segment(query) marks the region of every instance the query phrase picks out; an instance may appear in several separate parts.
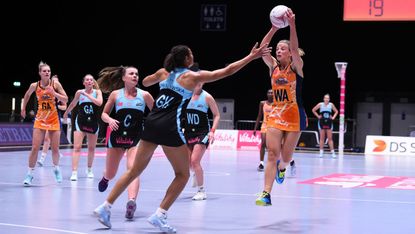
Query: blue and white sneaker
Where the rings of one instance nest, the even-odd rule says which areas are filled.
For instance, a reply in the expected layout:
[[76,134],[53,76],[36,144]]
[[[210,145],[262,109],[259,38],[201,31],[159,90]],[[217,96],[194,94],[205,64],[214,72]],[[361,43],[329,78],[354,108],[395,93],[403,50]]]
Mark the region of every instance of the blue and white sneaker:
[[59,168],[55,168],[53,171],[54,173],[55,179],[57,183],[61,183],[62,181],[62,174],[60,169]]
[[271,197],[269,193],[265,191],[263,191],[261,195],[256,199],[256,205],[261,206],[268,206],[272,205],[271,201]]
[[23,182],[24,186],[31,186],[32,184],[33,176],[29,174],[27,174]]
[[275,179],[278,184],[282,184],[285,178],[285,174],[286,170],[282,171],[279,168],[280,160],[277,160],[277,172],[275,178]]
[[175,233],[177,232],[175,228],[171,227],[167,222],[167,216],[168,215],[164,214],[160,217],[155,213],[146,220],[155,227],[158,227],[162,232],[171,233]]
[[105,226],[109,228],[113,227],[112,226],[110,222],[110,219],[111,213],[109,209],[110,208],[106,208],[103,204],[99,206],[94,210],[94,214],[97,218],[98,216],[98,221]]

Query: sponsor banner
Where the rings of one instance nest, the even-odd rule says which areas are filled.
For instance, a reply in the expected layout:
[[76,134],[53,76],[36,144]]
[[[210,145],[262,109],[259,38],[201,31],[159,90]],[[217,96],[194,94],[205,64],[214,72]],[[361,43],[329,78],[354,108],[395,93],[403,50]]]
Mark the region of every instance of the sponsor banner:
[[333,174],[304,181],[298,182],[300,184],[307,184],[320,185],[335,186],[343,188],[373,188],[394,189],[415,190],[415,177],[391,176],[365,175],[359,174]]
[[257,131],[256,137],[253,133],[255,131],[249,130],[239,130],[238,133],[237,149],[240,150],[259,150],[261,145],[261,135],[260,131]]
[[5,146],[26,145],[31,145],[32,143],[33,127],[33,123],[0,123],[0,146]]
[[[33,123],[0,123],[0,146],[28,146],[32,145],[33,127]],[[60,144],[67,144],[69,143],[64,132],[61,131],[60,138]]]
[[365,150],[365,154],[388,155],[410,155],[415,156],[415,137],[404,137],[386,136],[382,136],[368,135],[366,137]]
[[209,149],[214,150],[214,149],[227,150],[235,150],[237,149],[238,131],[236,130],[227,130],[217,129],[214,136],[215,138],[213,144],[210,144]]

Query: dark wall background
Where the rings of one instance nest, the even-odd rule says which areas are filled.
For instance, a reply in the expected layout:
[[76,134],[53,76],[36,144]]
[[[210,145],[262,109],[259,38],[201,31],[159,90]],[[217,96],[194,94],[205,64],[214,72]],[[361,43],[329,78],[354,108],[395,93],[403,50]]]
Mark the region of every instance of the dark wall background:
[[[76,90],[83,87],[81,80],[85,74],[90,73],[96,77],[99,70],[106,66],[131,65],[138,67],[141,79],[161,67],[165,56],[174,44],[188,44],[191,48],[202,69],[213,69],[220,68],[248,54],[255,42],[260,42],[263,36],[270,29],[269,12],[276,5],[283,4],[292,8],[296,14],[300,47],[307,53],[303,58],[305,63],[304,70],[305,75],[303,96],[308,115],[311,116],[311,108],[322,99],[325,93],[330,93],[333,101],[339,107],[339,81],[334,65],[336,61],[348,61],[347,75],[346,118],[353,118],[354,103],[367,97],[383,100],[407,97],[412,101],[414,91],[412,67],[412,57],[414,53],[415,22],[342,22],[342,1],[314,0],[310,1],[135,1],[43,1],[9,2],[1,7],[0,22],[2,33],[0,68],[2,72],[0,90],[3,96],[14,95],[20,100],[30,83],[39,80],[37,65],[42,60],[51,65],[52,73],[58,75],[68,95],[72,96]],[[236,119],[256,119],[258,102],[266,98],[266,92],[269,87],[268,70],[261,59],[254,61],[238,73],[227,79],[205,85],[205,89],[218,98],[234,98],[236,103]],[[227,30],[223,32],[208,32],[200,30],[200,18],[201,4],[227,4]],[[272,43],[273,47],[278,40],[288,38],[289,28],[279,30]],[[11,107],[10,100],[1,99],[0,112],[10,112]],[[22,87],[16,88],[11,85],[14,80],[22,81]],[[156,96],[158,87],[146,89]]]

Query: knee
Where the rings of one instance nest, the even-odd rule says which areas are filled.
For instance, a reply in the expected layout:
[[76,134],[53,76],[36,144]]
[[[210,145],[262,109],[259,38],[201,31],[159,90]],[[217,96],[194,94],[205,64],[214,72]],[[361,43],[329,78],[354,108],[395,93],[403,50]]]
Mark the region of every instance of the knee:
[[268,161],[276,161],[277,159],[277,155],[278,157],[276,150],[274,149],[268,149]]
[[189,170],[185,170],[187,171],[176,172],[175,174],[177,178],[181,178],[186,181],[188,181],[189,177],[190,179],[190,174]]
[[33,145],[32,147],[32,151],[37,152],[40,150],[40,146],[38,145]]
[[192,168],[199,168],[200,166],[200,164],[198,160],[193,159],[192,158],[191,163]]

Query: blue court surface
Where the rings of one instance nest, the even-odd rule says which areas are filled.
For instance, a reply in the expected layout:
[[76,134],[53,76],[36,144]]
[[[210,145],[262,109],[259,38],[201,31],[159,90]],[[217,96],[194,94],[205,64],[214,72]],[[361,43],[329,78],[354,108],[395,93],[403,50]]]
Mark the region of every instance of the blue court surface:
[[[259,153],[254,151],[209,150],[201,161],[205,171],[205,186],[208,200],[200,201],[192,201],[192,197],[196,192],[196,188],[192,188],[190,180],[185,189],[170,209],[168,215],[169,223],[177,229],[178,233],[292,233],[325,233],[329,234],[358,233],[409,233],[415,233],[415,157],[407,156],[366,156],[359,154],[347,155],[333,159],[327,153],[324,158],[318,158],[318,153],[297,151],[294,156],[297,167],[297,175],[291,178],[288,168],[286,181],[280,185],[275,183],[271,194],[273,206],[264,207],[255,205],[256,195],[262,191],[264,172],[257,172]],[[86,156],[81,156],[77,182],[69,181],[71,173],[71,149],[62,149],[61,165],[64,179],[60,185],[54,181],[50,152],[45,162],[45,167],[36,167],[32,187],[24,187],[23,182],[27,169],[28,151],[0,151],[0,233],[8,234],[17,233],[34,233],[39,234],[58,233],[161,233],[151,225],[145,220],[155,211],[164,195],[166,189],[173,177],[171,166],[159,148],[141,178],[141,184],[134,221],[128,221],[124,218],[127,194],[123,193],[113,206],[111,219],[112,229],[105,228],[92,214],[94,209],[103,202],[117,179],[125,170],[125,158],[121,162],[117,177],[111,181],[108,190],[102,193],[98,191],[97,185],[103,173],[105,162],[105,148],[98,148],[94,164],[95,179],[88,179],[85,174]]]

